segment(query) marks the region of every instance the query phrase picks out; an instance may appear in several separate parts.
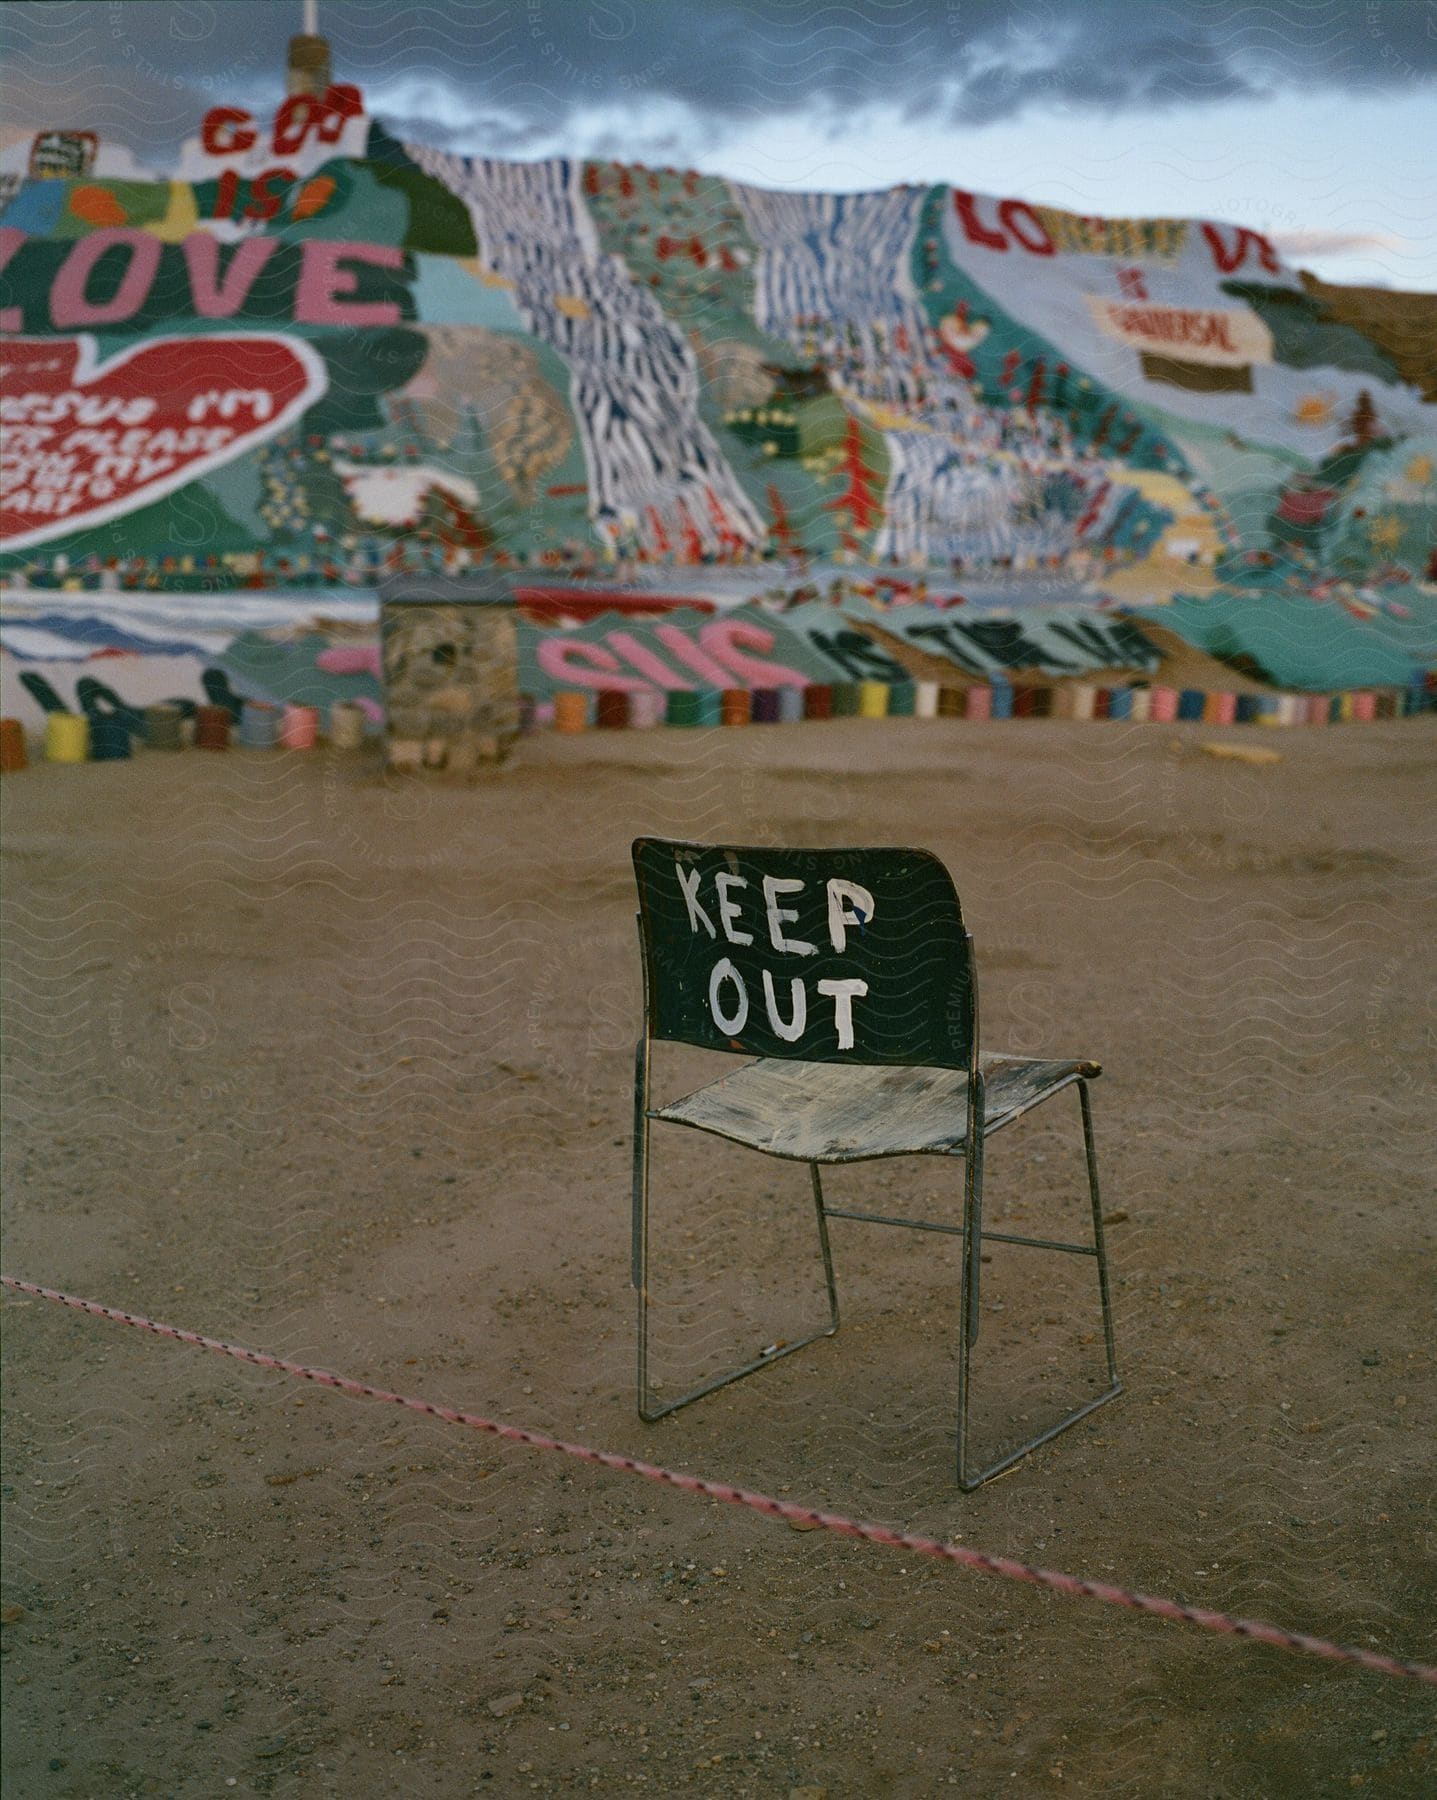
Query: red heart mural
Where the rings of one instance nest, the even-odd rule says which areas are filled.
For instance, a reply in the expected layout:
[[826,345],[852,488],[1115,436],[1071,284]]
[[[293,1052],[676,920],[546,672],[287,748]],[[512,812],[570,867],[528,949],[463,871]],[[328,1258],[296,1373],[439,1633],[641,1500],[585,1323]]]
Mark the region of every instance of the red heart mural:
[[4,429],[0,461],[0,539],[10,552],[110,520],[172,492],[286,428],[324,393],[328,379],[324,361],[304,340],[274,334],[240,333],[147,340],[98,363],[94,337],[8,337],[0,345],[0,422]]

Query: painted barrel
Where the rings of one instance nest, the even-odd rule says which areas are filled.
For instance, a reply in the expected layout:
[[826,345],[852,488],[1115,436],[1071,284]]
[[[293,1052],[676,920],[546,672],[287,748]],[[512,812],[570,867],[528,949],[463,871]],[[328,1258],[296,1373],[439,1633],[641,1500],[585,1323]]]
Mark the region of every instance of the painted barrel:
[[970,691],[962,687],[942,686],[938,689],[937,706],[937,716],[944,718],[959,718],[971,715],[968,710]]
[[1073,683],[1069,690],[1073,718],[1081,721],[1092,720],[1095,716],[1096,690],[1093,685],[1082,683]]
[[704,723],[701,690],[670,690],[666,707],[666,722],[670,725],[694,727]]
[[703,688],[698,691],[698,723],[702,726],[718,726],[721,722],[721,691],[716,688]]
[[564,734],[577,734],[587,729],[589,718],[590,695],[584,690],[560,690],[553,697],[555,731]]
[[46,715],[46,743],[45,754],[48,761],[71,764],[85,762],[89,758],[90,721],[84,713],[52,712]]
[[832,684],[832,717],[857,717],[860,707],[860,683],[844,681]]
[[623,689],[600,689],[597,695],[595,713],[595,725],[602,729],[625,729],[629,723],[629,694]]
[[195,744],[197,748],[219,751],[228,751],[232,719],[227,707],[203,704],[197,708],[195,716]]
[[652,729],[664,721],[667,697],[665,692],[657,690],[635,691],[630,697],[629,722],[631,727],[637,729]]
[[749,690],[742,688],[730,688],[721,691],[721,723],[725,726],[740,726],[749,723],[753,713],[753,701],[756,696],[751,696]]
[[1279,725],[1282,719],[1281,697],[1276,695],[1261,695],[1258,700],[1258,708],[1256,716],[1256,723],[1270,728]]
[[991,717],[995,719],[1011,719],[1013,715],[1013,687],[1004,677],[994,676],[990,682],[990,691],[991,695],[990,710]]
[[95,761],[129,760],[132,755],[131,734],[123,719],[112,715],[92,717],[90,721],[90,757]]
[[803,689],[792,684],[778,688],[779,704],[778,723],[791,723],[800,721],[805,715],[805,698]]
[[1150,691],[1149,716],[1153,722],[1166,723],[1173,722],[1177,718],[1178,690],[1163,686],[1154,686]]
[[1127,687],[1116,687],[1109,691],[1108,717],[1114,721],[1129,721],[1132,717],[1132,711],[1134,690]]
[[1259,707],[1260,696],[1249,693],[1237,694],[1234,714],[1235,722],[1241,724],[1253,723],[1257,719]]
[[13,772],[25,769],[28,764],[25,735],[21,721],[14,718],[0,719],[0,771]]
[[914,691],[914,717],[921,719],[934,719],[938,714],[940,688],[936,682],[917,682]]
[[147,748],[153,750],[176,751],[182,749],[182,713],[178,707],[167,704],[153,704],[144,709],[144,741]]
[[1375,716],[1375,695],[1369,691],[1357,691],[1352,696],[1352,717],[1354,721],[1371,722]]
[[833,693],[831,684],[810,684],[803,689],[803,716],[805,720],[825,720],[833,717]]
[[1209,708],[1205,711],[1205,721],[1221,725],[1230,725],[1236,722],[1237,695],[1227,690],[1208,695]]
[[1348,715],[1344,711],[1344,696],[1340,694],[1333,694],[1328,697],[1328,720],[1329,724],[1342,722]]
[[1012,701],[1012,716],[1016,718],[1028,718],[1035,715],[1035,690],[1027,685],[1014,686]]
[[[966,689],[966,701],[964,716],[970,720],[989,720],[993,715],[993,689],[984,683]],[[948,690],[964,694],[965,690]]]
[[[336,750],[351,751],[361,749],[364,743],[366,716],[364,709],[353,702],[340,701],[333,704],[330,710],[330,742]],[[520,715],[520,729],[524,729],[522,719],[523,708],[521,704]]]
[[1099,686],[1094,689],[1094,697],[1093,716],[1096,721],[1109,718],[1110,696],[1111,690],[1105,687]]
[[1380,721],[1393,719],[1399,716],[1397,695],[1389,692],[1375,694],[1375,718]]
[[779,689],[770,687],[753,689],[750,701],[751,720],[757,724],[776,724],[779,720]]
[[910,681],[892,683],[887,690],[887,711],[889,717],[914,717],[916,707],[916,684]]
[[1152,689],[1147,687],[1131,688],[1130,715],[1134,722],[1147,723],[1151,717]]
[[1330,708],[1329,698],[1323,694],[1309,697],[1307,704],[1307,721],[1308,725],[1327,726],[1329,722]]
[[1176,717],[1181,722],[1196,722],[1202,719],[1204,710],[1205,696],[1200,689],[1185,689],[1180,691]]
[[291,702],[284,706],[280,724],[279,741],[284,748],[295,750],[312,750],[318,742],[320,714],[319,707]]
[[859,696],[858,713],[860,717],[868,719],[879,719],[887,716],[889,711],[890,688],[887,683],[876,681],[865,681],[859,684]]
[[278,739],[280,715],[278,706],[267,702],[246,700],[243,704],[240,723],[240,742],[248,748],[273,748]]

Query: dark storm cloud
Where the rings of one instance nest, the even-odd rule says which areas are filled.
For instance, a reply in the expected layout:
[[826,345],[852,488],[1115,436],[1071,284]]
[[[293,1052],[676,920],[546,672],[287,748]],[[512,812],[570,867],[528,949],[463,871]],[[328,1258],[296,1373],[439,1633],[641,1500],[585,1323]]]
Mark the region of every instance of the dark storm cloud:
[[[1183,5],[1123,0],[671,0],[320,0],[321,27],[334,46],[337,73],[360,83],[397,130],[452,147],[520,151],[551,139],[580,113],[618,110],[662,140],[654,102],[677,102],[710,137],[758,119],[800,112],[834,120],[863,105],[891,104],[907,115],[979,126],[1033,111],[1120,111],[1205,104],[1315,86],[1363,92],[1430,82],[1437,65],[1437,10],[1426,0],[1331,0],[1255,8],[1242,0],[1187,0]],[[206,105],[223,98],[261,108],[278,98],[286,38],[300,26],[299,0],[15,0],[0,9],[6,125],[90,124],[142,151],[171,149]],[[613,138],[612,116],[592,129]]]

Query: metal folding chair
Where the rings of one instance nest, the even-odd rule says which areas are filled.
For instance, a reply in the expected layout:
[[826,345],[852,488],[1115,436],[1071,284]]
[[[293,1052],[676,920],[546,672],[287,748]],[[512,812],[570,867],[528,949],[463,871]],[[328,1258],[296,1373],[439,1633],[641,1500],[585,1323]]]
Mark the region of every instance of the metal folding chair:
[[[704,845],[640,838],[633,843],[644,979],[644,1030],[636,1048],[631,1273],[638,1299],[638,1411],[652,1422],[839,1329],[839,1312],[827,1221],[837,1218],[951,1235],[962,1239],[956,1481],[970,1492],[1120,1393],[1088,1085],[1102,1071],[1096,1062],[1034,1059],[979,1052],[977,971],[956,893],[945,867],[928,852],[908,849],[792,850]],[[649,1140],[652,1125],[663,1122],[695,1127],[779,1158],[808,1163],[828,1300],[828,1323],[672,1400],[658,1401],[649,1377]],[[967,1467],[970,1365],[979,1334],[982,1245],[992,1242],[1087,1257],[1095,1261],[1107,1366],[1108,1387],[976,1474]],[[985,1138],[1071,1085],[1078,1091],[1092,1216],[1091,1244],[982,1229]],[[910,1154],[962,1157],[964,1180],[961,1225],[831,1207],[823,1197],[820,1166]],[[657,1039],[750,1057],[739,1069],[665,1106],[650,1105],[651,1047]]]

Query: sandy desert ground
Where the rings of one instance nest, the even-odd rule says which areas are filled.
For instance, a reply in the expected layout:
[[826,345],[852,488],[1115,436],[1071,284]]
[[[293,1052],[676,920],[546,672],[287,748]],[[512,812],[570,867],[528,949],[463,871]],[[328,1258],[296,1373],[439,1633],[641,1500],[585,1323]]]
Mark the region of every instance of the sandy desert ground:
[[[512,768],[473,787],[385,777],[370,756],[148,753],[130,766],[40,767],[5,779],[5,1268],[11,1273],[433,1399],[848,1513],[1413,1657],[1434,1658],[1433,1490],[1434,726],[1421,720],[1318,731],[899,721],[528,740]],[[1119,1612],[789,1525],[333,1394],[9,1294],[5,1297],[5,1794],[17,1796],[690,1794],[803,1800],[936,1795],[1413,1796],[1437,1790],[1432,1690]],[[804,845],[913,841],[945,857],[977,940],[989,1047],[1091,1057],[1125,1396],[971,1497],[952,1485],[957,1245],[851,1223],[832,1227],[845,1324],[838,1335],[652,1428],[634,1416],[627,1149],[638,983],[628,842],[638,833]],[[659,1374],[672,1385],[816,1321],[821,1295],[802,1170],[677,1130],[658,1140]],[[1091,1295],[1037,1253],[995,1244],[986,1277],[977,1414],[990,1442],[1087,1388],[1098,1369]],[[1032,1232],[1081,1222],[1078,1110],[1067,1094],[991,1144],[989,1222]],[[958,1210],[956,1171],[929,1159],[837,1171],[837,1203]],[[1210,759],[1214,739],[1281,750],[1270,767]],[[670,1053],[665,1083],[693,1075],[690,1053]]]

